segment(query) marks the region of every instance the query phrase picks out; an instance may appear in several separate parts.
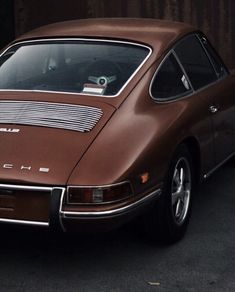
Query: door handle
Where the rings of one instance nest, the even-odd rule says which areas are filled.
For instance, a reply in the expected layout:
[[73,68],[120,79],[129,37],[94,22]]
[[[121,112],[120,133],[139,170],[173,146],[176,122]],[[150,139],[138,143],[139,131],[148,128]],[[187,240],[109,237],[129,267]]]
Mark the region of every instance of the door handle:
[[213,114],[218,112],[218,108],[215,106],[210,106],[209,109],[210,112],[213,113]]

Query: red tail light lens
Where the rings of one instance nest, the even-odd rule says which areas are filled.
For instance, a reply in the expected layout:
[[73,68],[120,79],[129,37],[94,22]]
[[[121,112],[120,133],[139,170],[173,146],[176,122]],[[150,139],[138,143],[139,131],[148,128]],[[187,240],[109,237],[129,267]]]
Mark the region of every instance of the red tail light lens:
[[132,196],[133,194],[132,189],[130,183],[126,182],[114,185],[98,187],[74,187],[72,186],[67,188],[67,203],[70,204],[89,204],[110,203],[120,201]]

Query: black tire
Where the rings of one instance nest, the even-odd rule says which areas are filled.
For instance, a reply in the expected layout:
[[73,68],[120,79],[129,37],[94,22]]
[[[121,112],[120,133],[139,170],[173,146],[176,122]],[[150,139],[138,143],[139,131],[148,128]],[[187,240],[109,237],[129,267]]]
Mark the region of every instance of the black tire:
[[171,161],[165,180],[161,197],[152,208],[150,212],[145,217],[145,229],[149,237],[155,241],[171,244],[181,239],[185,234],[189,221],[192,204],[192,197],[194,186],[194,173],[192,159],[188,150],[184,144],[181,144],[177,149]]

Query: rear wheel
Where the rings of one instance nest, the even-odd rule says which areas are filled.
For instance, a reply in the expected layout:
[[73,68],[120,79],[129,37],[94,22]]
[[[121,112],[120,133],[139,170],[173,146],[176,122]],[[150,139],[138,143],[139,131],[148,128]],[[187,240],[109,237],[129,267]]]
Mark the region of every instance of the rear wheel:
[[182,238],[185,233],[189,220],[191,210],[193,183],[193,168],[191,156],[186,146],[182,143],[177,149],[172,160],[165,180],[162,194],[160,199],[147,216],[145,222],[147,233],[152,239],[172,243],[177,241]]

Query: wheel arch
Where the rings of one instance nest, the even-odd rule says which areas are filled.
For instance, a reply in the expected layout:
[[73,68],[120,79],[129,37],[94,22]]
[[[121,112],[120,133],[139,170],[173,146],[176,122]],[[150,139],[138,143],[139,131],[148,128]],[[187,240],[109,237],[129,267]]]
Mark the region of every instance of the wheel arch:
[[200,182],[201,178],[201,151],[199,143],[195,137],[191,136],[184,139],[180,144],[185,144],[191,156],[195,174],[195,181],[197,185]]

